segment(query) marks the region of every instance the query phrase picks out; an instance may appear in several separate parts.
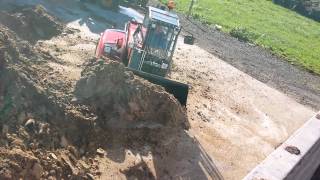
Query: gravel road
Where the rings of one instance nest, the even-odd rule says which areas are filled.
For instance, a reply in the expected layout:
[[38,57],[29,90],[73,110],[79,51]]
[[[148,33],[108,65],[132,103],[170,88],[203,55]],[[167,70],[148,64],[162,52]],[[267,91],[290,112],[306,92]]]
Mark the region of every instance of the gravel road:
[[287,61],[274,55],[270,52],[260,47],[248,44],[249,43],[242,42],[224,33],[215,30],[207,26],[193,20],[188,20],[185,16],[181,15],[181,22],[184,29],[184,34],[192,33],[196,39],[196,44],[211,53],[219,57],[226,62],[245,73],[266,84],[281,91],[297,100],[301,104],[307,105],[316,110],[320,109],[320,76],[310,72],[300,67],[292,65]]

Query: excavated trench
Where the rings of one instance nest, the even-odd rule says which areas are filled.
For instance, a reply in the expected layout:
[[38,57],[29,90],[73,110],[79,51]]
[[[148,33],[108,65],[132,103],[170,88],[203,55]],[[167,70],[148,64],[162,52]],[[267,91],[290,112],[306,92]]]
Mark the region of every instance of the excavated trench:
[[112,61],[106,63],[92,58],[82,72],[82,77],[74,87],[68,83],[61,83],[61,72],[54,71],[47,63],[58,60],[33,46],[39,40],[49,39],[61,33],[69,30],[47,13],[43,7],[39,6],[34,8],[18,9],[11,12],[0,12],[0,124],[2,130],[0,140],[0,179],[39,179],[43,178],[92,179],[101,174],[97,168],[97,164],[90,159],[97,153],[102,153],[96,149],[102,148],[107,151],[109,146],[116,143],[128,148],[139,149],[141,145],[159,146],[168,137],[172,138],[178,132],[189,127],[185,110],[172,95],[168,94],[162,87],[152,84],[134,75],[125,69],[123,65]]

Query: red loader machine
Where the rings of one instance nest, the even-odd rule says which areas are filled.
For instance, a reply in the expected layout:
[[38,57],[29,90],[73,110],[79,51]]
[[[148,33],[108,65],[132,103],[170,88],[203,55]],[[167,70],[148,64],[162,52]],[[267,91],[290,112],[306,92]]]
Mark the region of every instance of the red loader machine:
[[155,84],[163,86],[166,90],[168,92],[174,95],[182,105],[186,105],[188,93],[188,85],[165,78],[171,69],[172,63],[172,59],[178,38],[181,29],[178,16],[173,13],[150,6],[142,24],[133,20],[127,23],[124,30],[108,29],[102,34],[96,49],[96,57],[100,58],[104,56],[123,62],[127,67],[130,70],[135,74]]

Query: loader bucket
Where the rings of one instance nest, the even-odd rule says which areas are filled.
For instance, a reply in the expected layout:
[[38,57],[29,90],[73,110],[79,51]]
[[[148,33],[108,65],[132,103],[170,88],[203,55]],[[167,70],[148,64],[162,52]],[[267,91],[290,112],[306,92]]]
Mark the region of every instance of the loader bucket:
[[127,68],[131,71],[136,75],[145,79],[151,82],[152,83],[159,85],[165,88],[166,91],[171,94],[179,101],[181,105],[186,106],[189,88],[190,87],[186,84],[181,83],[176,81],[170,80],[163,77],[151,74],[145,72],[139,71],[129,68]]

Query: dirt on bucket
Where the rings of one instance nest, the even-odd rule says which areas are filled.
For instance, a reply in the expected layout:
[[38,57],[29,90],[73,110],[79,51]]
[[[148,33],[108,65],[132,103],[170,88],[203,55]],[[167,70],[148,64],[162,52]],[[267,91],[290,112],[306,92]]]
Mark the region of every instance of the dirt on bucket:
[[176,127],[187,128],[189,127],[185,110],[173,96],[165,91],[163,87],[156,85],[136,76],[130,71],[125,69],[124,65],[118,62],[109,60],[106,64],[102,61],[86,67],[82,74],[82,77],[76,85],[75,94],[80,103],[89,105],[91,111],[98,115],[97,121],[107,127],[118,128],[140,128],[144,127],[153,128],[169,127],[172,128]]

